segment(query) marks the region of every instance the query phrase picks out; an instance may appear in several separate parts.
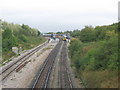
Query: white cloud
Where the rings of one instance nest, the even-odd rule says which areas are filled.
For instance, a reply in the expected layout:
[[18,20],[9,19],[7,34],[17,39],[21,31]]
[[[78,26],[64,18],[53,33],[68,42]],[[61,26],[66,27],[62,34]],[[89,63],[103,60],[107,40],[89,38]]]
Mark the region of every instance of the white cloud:
[[[16,23],[24,23],[29,25],[33,27],[41,29],[42,31],[57,30],[61,29],[63,30],[70,29],[74,29],[70,27],[79,28],[84,26],[81,26],[87,24],[98,25],[109,24],[115,22],[117,22],[118,2],[120,0],[2,0],[1,3],[0,8],[2,8],[2,18],[8,21]],[[64,27],[62,28],[59,27]],[[65,26],[62,26],[63,25]]]

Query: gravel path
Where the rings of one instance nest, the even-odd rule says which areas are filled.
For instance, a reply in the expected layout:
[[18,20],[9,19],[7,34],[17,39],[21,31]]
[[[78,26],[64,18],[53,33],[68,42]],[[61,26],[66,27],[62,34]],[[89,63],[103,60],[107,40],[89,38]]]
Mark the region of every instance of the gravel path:
[[34,54],[31,58],[27,60],[28,63],[19,71],[18,72],[14,71],[11,75],[2,82],[2,88],[28,88],[28,87],[33,79],[36,73],[46,58],[49,54],[56,44],[57,43],[49,43],[49,44]]

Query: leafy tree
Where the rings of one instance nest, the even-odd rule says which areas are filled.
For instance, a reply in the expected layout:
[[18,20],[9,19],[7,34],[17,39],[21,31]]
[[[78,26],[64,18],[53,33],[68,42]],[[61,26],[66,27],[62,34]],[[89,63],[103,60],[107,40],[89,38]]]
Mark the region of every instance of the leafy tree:
[[78,30],[74,30],[74,31],[70,33],[71,36],[76,38],[80,38],[80,30],[76,29]]
[[81,30],[80,35],[80,40],[83,42],[88,42],[95,41],[95,32],[93,27],[89,26],[85,26],[85,28]]
[[37,35],[40,36],[41,34],[41,32],[39,30]]
[[2,47],[3,45],[3,50],[6,51],[11,50],[12,47],[16,45],[17,45],[15,38],[12,33],[12,32],[13,31],[8,28],[6,28],[3,33],[2,36],[4,37],[2,38],[3,40],[2,44],[3,43]]
[[[83,29],[80,31],[74,31],[70,34],[78,36],[76,37],[80,39],[78,40],[71,41],[69,49],[70,50],[70,54],[72,61],[73,62],[75,67],[79,70],[98,70],[113,69],[117,69],[118,67],[118,49],[118,36],[119,36],[116,32],[117,28],[117,24],[112,24],[114,25],[104,26],[99,26],[95,27],[95,29],[91,27],[87,26]],[[112,27],[112,29],[108,29],[111,27]],[[82,40],[82,44],[81,42]]]
[[3,53],[2,51],[3,59],[7,60],[5,59],[8,59],[14,55],[14,53],[12,53],[11,48],[15,46],[19,47],[20,45],[23,49],[23,50],[32,48],[41,43],[45,40],[42,36],[41,38],[41,32],[36,29],[32,28],[31,28],[27,25],[22,24],[22,25],[15,24],[6,22],[4,21],[0,21],[1,26],[0,31],[0,32],[2,35],[2,48],[1,46]]

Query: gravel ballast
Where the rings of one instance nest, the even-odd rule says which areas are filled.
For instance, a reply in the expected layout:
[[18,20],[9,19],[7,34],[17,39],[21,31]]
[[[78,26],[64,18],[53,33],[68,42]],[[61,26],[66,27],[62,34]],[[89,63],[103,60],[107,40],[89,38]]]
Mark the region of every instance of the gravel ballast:
[[47,57],[56,44],[57,43],[49,43],[49,44],[45,46],[45,47],[41,49],[32,56],[27,60],[25,61],[29,62],[17,72],[15,71],[8,76],[3,82],[2,80],[2,88],[28,88],[31,82],[35,76],[36,73],[40,67],[43,63],[44,61]]

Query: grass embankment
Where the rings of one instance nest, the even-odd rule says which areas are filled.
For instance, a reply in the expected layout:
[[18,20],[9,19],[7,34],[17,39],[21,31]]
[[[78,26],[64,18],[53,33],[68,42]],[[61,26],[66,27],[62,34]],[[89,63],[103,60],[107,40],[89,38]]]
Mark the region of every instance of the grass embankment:
[[2,62],[2,32],[0,30],[0,62]]
[[0,22],[2,24],[2,28],[0,30],[2,34],[1,37],[2,35],[2,64],[3,62],[7,62],[11,61],[9,59],[14,56],[18,56],[20,54],[16,55],[14,55],[16,54],[12,52],[12,47],[18,47],[18,50],[21,46],[22,47],[22,51],[25,50],[27,50],[33,48],[42,43],[46,41],[46,40],[43,36],[42,38],[41,32],[36,29],[32,28],[27,25],[22,24],[24,25],[22,25],[14,24],[1,21]]
[[[41,37],[28,37],[27,40],[29,42],[24,43],[26,42],[21,42],[18,46],[18,47],[21,46],[23,50],[28,50],[33,48],[45,42],[47,40],[45,38]],[[13,56],[17,56],[20,54],[17,55],[13,52],[10,50],[11,51],[3,52],[2,54],[2,58],[3,58],[2,62],[6,62],[4,61],[8,62],[11,61],[9,59]]]
[[[94,28],[88,27],[85,28],[81,31],[76,31],[79,32],[78,38],[78,40],[75,40],[71,41],[69,48],[69,53],[71,60],[72,65],[71,65],[75,70],[77,74],[76,73],[76,77],[80,78],[84,86],[88,88],[118,88],[118,68],[119,64],[118,55],[118,37],[116,24],[108,26],[102,26],[98,28]],[[110,26],[110,30],[109,28]],[[74,31],[73,33],[75,33]],[[77,32],[76,34],[78,34]],[[111,27],[112,26],[114,27]]]
[[118,71],[117,70],[113,71],[109,70],[99,70],[101,71],[97,70],[99,71],[86,71],[80,72],[83,74],[80,74],[84,84],[87,84],[84,86],[91,88],[117,88],[118,86]]

